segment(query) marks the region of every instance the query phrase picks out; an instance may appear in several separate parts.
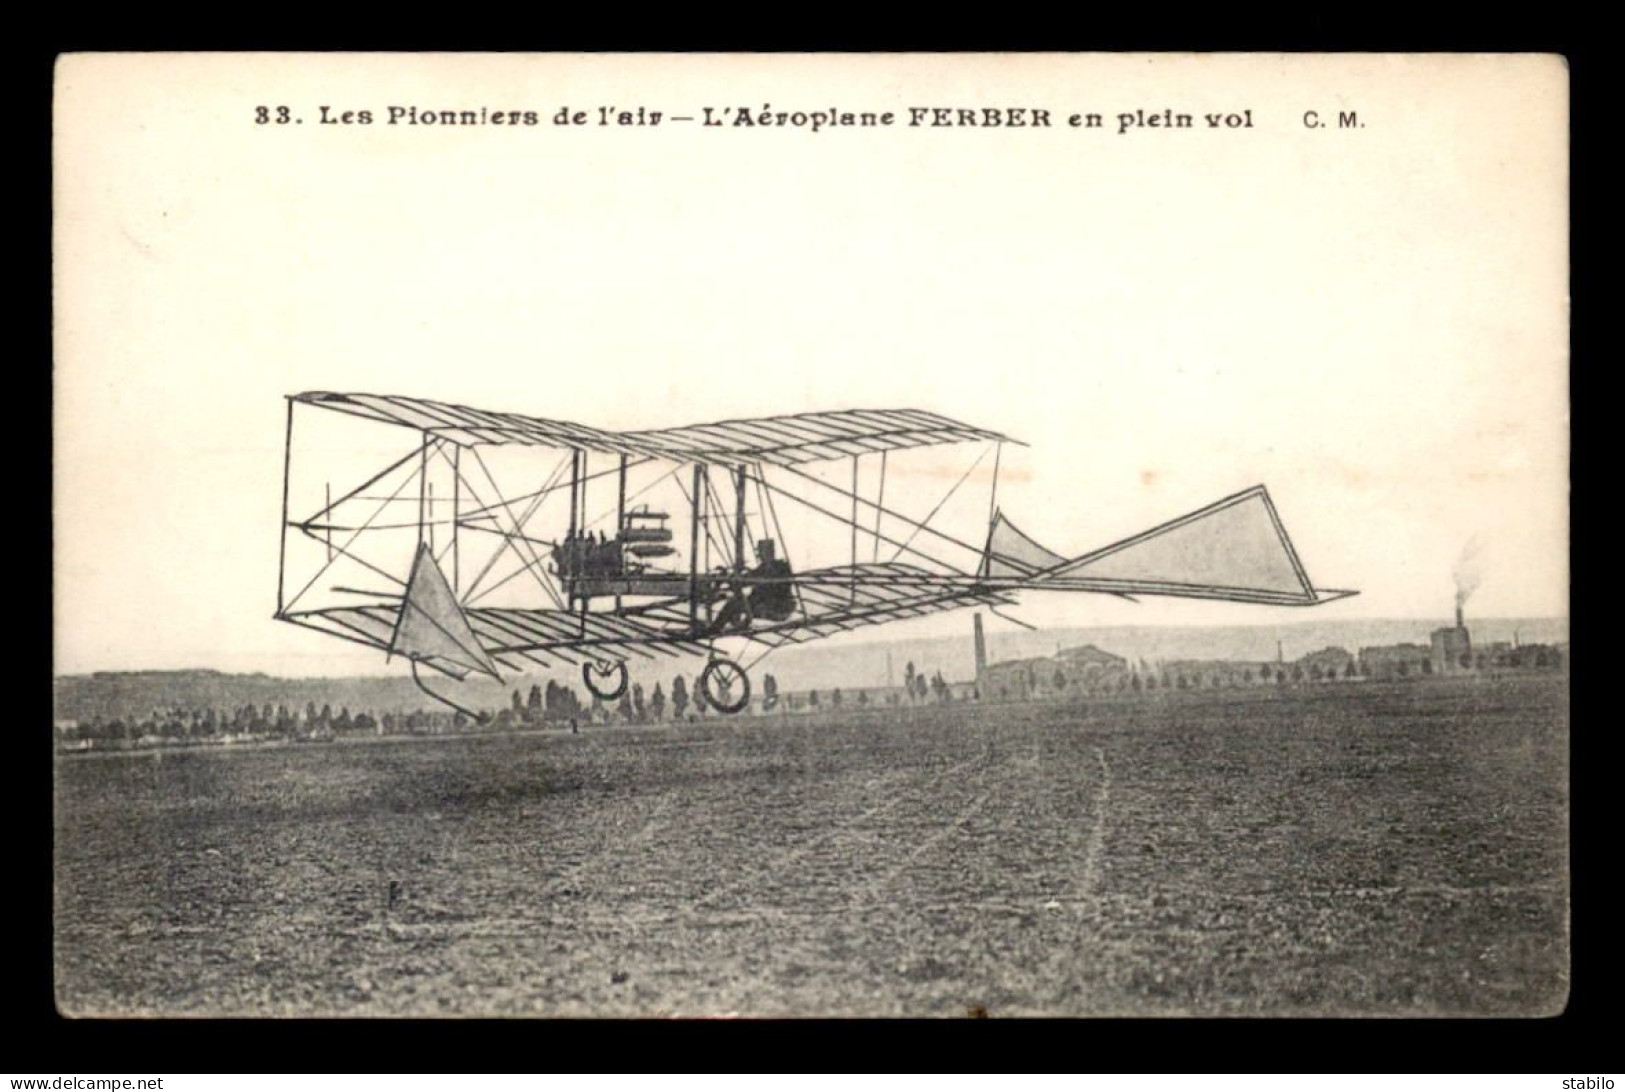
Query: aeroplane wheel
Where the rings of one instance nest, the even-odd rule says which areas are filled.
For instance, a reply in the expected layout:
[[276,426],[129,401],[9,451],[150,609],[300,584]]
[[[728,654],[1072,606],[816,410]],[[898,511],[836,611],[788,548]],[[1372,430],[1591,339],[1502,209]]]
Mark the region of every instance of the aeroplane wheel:
[[589,661],[583,665],[583,681],[589,692],[600,699],[610,702],[619,698],[627,691],[629,676],[628,670],[624,661],[607,661],[603,663],[596,663]]
[[710,662],[700,676],[700,685],[708,704],[719,711],[730,714],[738,713],[748,705],[751,693],[751,686],[746,672],[738,664],[726,659],[717,659]]

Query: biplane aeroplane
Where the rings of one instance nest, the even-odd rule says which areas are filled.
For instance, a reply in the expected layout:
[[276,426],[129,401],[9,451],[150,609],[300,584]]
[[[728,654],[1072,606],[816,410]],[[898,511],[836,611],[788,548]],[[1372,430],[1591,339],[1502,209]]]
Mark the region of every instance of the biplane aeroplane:
[[[628,687],[628,661],[704,656],[699,684],[709,705],[736,713],[750,701],[750,667],[775,649],[870,625],[978,605],[997,613],[1021,592],[1085,592],[1122,597],[1163,596],[1307,607],[1356,593],[1314,588],[1263,485],[1258,485],[1108,546],[1067,558],[1022,533],[997,506],[999,454],[1011,438],[928,412],[904,409],[819,412],[626,433],[409,397],[311,392],[289,397],[277,618],[404,658],[425,693],[468,713],[456,700],[429,687],[420,668],[454,680],[579,665],[587,690],[604,701],[618,699]],[[923,517],[885,499],[888,461],[943,444],[977,449],[976,460]],[[337,437],[320,449],[329,462],[320,493],[295,454],[295,411],[320,411],[322,420],[382,427],[384,451]],[[840,534],[843,557],[810,563],[787,549],[781,506]],[[939,515],[991,452],[990,494],[971,534],[955,534]],[[358,483],[334,496],[333,471],[349,472]],[[859,488],[864,459],[874,488]]]

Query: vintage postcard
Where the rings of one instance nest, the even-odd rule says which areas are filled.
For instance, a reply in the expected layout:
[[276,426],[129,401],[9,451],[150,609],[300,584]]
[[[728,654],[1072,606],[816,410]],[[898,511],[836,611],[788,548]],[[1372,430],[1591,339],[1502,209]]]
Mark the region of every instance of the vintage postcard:
[[1551,1016],[1569,991],[1568,68],[1538,55],[527,55],[73,54],[58,61],[54,113],[55,998],[68,1016],[1065,1016]]

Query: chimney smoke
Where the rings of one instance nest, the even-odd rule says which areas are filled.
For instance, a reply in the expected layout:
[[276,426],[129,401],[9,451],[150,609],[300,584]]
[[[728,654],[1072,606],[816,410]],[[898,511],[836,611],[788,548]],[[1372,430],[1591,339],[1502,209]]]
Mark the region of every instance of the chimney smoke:
[[1483,578],[1482,544],[1478,535],[1474,535],[1467,542],[1453,568],[1453,577],[1456,589],[1455,600],[1456,628],[1464,627],[1464,608],[1467,601],[1476,590]]

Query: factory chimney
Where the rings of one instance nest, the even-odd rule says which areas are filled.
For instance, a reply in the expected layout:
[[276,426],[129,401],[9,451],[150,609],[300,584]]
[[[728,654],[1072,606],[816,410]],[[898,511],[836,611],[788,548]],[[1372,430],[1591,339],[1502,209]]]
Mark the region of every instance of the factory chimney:
[[1453,569],[1452,574],[1456,589],[1455,602],[1455,629],[1465,630],[1464,607],[1466,602],[1476,590],[1483,578],[1482,548],[1476,534],[1464,548]]
[[976,613],[973,618],[974,628],[974,648],[976,680],[979,686],[983,679],[987,665],[986,646],[981,613]]

